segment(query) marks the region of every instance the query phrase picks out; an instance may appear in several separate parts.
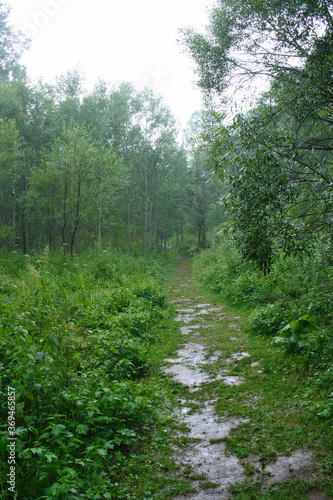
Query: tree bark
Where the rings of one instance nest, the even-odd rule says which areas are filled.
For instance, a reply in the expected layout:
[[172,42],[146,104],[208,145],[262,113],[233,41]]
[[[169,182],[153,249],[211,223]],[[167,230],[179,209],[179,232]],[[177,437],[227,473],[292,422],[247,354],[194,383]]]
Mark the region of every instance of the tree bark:
[[75,239],[80,220],[80,208],[81,188],[81,180],[79,177],[77,195],[76,210],[76,214],[73,231],[72,232],[70,250],[71,255],[73,255],[74,251],[74,247]]
[[148,249],[148,197],[148,166],[146,165],[144,170],[145,176],[145,190],[144,211],[144,249],[146,253]]

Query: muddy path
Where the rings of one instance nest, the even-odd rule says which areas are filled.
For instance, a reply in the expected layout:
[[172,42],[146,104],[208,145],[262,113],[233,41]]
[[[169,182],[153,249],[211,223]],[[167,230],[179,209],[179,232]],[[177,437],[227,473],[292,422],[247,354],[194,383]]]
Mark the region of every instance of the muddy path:
[[[228,389],[229,398],[235,388],[239,391],[246,381],[246,373],[250,373],[252,378],[258,377],[258,385],[262,371],[260,363],[246,348],[244,335],[241,330],[239,317],[228,314],[224,305],[216,301],[198,287],[193,276],[191,262],[178,257],[179,263],[178,273],[168,288],[169,302],[174,305],[176,312],[175,320],[183,339],[183,344],[173,356],[165,359],[162,371],[182,386],[176,414],[179,422],[186,425],[188,444],[185,448],[175,448],[175,460],[184,468],[190,468],[193,479],[192,483],[193,493],[183,496],[176,496],[176,500],[190,499],[201,500],[211,500],[231,498],[230,486],[242,483],[249,478],[244,461],[228,452],[225,440],[232,430],[249,421],[251,417],[243,413],[242,417],[229,415],[217,410],[219,401],[224,394],[224,388]],[[260,467],[260,456],[247,457],[247,466],[251,462],[253,466],[251,480],[256,480],[261,482],[263,492],[273,485],[290,478],[302,479],[310,476],[314,466],[313,453],[305,448],[293,450],[288,456],[280,456]],[[260,405],[260,398],[257,394],[243,392],[244,405],[250,409]],[[324,495],[307,497],[325,499]]]

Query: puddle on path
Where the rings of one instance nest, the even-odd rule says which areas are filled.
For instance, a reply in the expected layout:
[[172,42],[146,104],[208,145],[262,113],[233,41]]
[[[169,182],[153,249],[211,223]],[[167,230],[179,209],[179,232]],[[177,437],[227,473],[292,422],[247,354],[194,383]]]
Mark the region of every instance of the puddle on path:
[[[172,365],[163,369],[166,374],[171,374],[173,379],[174,380],[190,388],[191,392],[199,388],[202,384],[216,380],[199,368],[203,365],[215,362],[222,353],[218,352],[211,356],[208,355],[205,348],[202,344],[193,342],[188,344],[183,348],[177,351],[177,358],[167,358],[165,361],[172,363]],[[228,377],[223,377],[223,382]]]
[[226,385],[231,386],[235,385],[236,386],[240,385],[244,382],[244,378],[237,376],[232,376],[218,375],[216,378],[216,380],[220,380]]
[[210,311],[210,309],[201,309],[199,310],[193,314],[193,316],[206,315],[208,315]]
[[178,298],[180,299],[177,299],[169,301],[170,304],[185,303],[190,303],[193,301],[190,299],[182,298]]
[[[199,309],[201,310],[195,312],[195,308],[189,308],[187,309],[177,309],[177,312],[180,313],[175,319],[175,321],[181,322],[188,323],[192,320],[196,320],[197,318],[198,317],[208,315],[210,311],[206,309]],[[202,318],[198,318],[200,322]]]
[[205,348],[202,344],[198,343],[188,343],[185,347],[177,351],[177,358],[172,360],[168,359],[166,361],[173,363],[185,363],[190,365],[195,366],[199,364],[203,364],[205,361]]
[[216,361],[220,357],[222,353],[217,350],[212,356],[208,356],[205,348],[206,347],[199,343],[188,343],[185,347],[177,351],[177,358],[166,359],[167,362],[172,363],[182,364],[186,363],[187,365],[194,366],[212,363]]
[[176,364],[169,367],[163,369],[166,374],[171,374],[173,379],[174,380],[188,387],[191,392],[197,389],[204,383],[210,382],[212,380],[210,376],[201,370],[196,368],[192,368],[178,364]]
[[181,315],[177,317],[176,316],[175,321],[180,322],[182,322],[186,324],[190,323],[190,322],[195,320],[196,321],[203,321],[203,319],[202,318],[198,318],[192,317],[195,315]]
[[301,471],[314,465],[313,455],[311,451],[307,450],[297,450],[291,453],[290,457],[278,457],[276,461],[270,464],[266,465],[264,473],[263,484],[269,486],[283,481],[294,476],[298,476]]
[[238,325],[236,324],[230,323],[228,326],[229,329],[233,329],[237,330],[238,329]]
[[[187,335],[193,333],[193,328],[195,328],[191,325],[192,326],[186,326],[180,327],[180,331],[182,334]],[[195,325],[193,326],[197,326],[199,325]]]
[[[215,325],[210,325],[194,324],[196,325],[184,326],[179,328],[180,332],[185,335],[192,334],[193,334],[193,330],[204,329],[211,328]],[[203,332],[197,332],[194,334],[198,335]]]
[[179,313],[195,313],[195,309],[193,308],[188,308],[186,309],[177,309],[175,310]]
[[223,362],[227,364],[230,364],[236,361],[239,361],[248,357],[252,357],[250,356],[252,355],[246,352],[238,352],[231,355],[230,358],[224,359]]
[[[209,481],[215,483],[216,487],[208,491],[199,491],[189,497],[192,499],[203,499],[208,500],[211,494],[213,499],[220,498],[228,498],[227,490],[231,484],[236,484],[245,479],[243,468],[238,459],[226,453],[226,445],[222,440],[229,434],[231,430],[240,424],[241,420],[234,418],[227,419],[227,420],[219,418],[216,414],[213,406],[207,404],[201,413],[189,414],[181,413],[180,420],[189,427],[189,437],[201,440],[189,446],[184,453],[180,453],[179,462],[185,465],[191,465],[197,474],[205,474]],[[199,482],[193,482],[192,487],[199,490]],[[176,499],[180,500],[185,497],[179,496]]]
[[[226,446],[222,439],[227,436],[230,430],[238,426],[241,421],[235,418],[223,419],[218,417],[212,404],[207,404],[202,411],[189,414],[189,410],[186,406],[186,401],[182,401],[183,407],[179,413],[179,419],[189,427],[189,437],[200,440],[187,448],[185,452],[180,452],[180,462],[184,465],[191,465],[197,474],[206,474],[207,480],[219,485],[210,492],[206,491],[200,492],[199,481],[193,482],[193,486],[198,492],[190,497],[194,499],[204,498],[206,500],[210,498],[228,498],[227,490],[230,485],[244,480],[243,468],[237,458],[226,454]],[[218,379],[223,383],[229,385],[238,385],[244,380],[240,377],[227,375],[227,369],[214,377],[203,371],[202,367],[207,364],[216,362],[223,353],[219,351],[210,356],[205,345],[199,342],[191,341],[177,351],[174,357],[164,360],[172,365],[162,368],[165,373],[171,375],[173,379],[187,387],[192,394],[204,384]],[[199,335],[201,329],[213,328],[204,317],[212,314],[216,317],[220,313],[219,319],[225,319],[225,315],[220,312],[224,306],[213,306],[209,303],[198,303],[204,296],[199,296],[192,300],[182,296],[169,302],[186,306],[177,308],[178,316],[174,319],[179,323],[184,323],[179,329],[182,334],[186,335],[195,333]],[[248,353],[235,353],[239,356],[245,357]],[[178,283],[180,288],[189,285]],[[206,336],[210,330],[205,330]]]
[[[224,384],[230,386],[236,386],[241,385],[244,381],[243,377],[235,376],[229,376],[224,374],[220,374],[215,377],[212,377],[205,372],[199,368],[191,366],[191,367],[186,366],[177,363],[172,365],[169,367],[164,367],[163,369],[164,373],[172,375],[173,380],[182,384],[188,387],[191,392],[198,389],[202,384],[218,380]],[[178,361],[177,359],[170,359],[171,362]]]

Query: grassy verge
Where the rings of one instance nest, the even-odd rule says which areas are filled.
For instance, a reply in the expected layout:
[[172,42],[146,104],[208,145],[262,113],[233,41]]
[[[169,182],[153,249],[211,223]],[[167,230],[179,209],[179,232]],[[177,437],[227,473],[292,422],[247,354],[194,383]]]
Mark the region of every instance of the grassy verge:
[[[80,258],[67,259],[60,255],[49,255],[47,249],[40,258],[16,255],[2,256],[0,263],[0,314],[1,328],[0,347],[1,403],[0,407],[1,423],[0,446],[2,458],[0,491],[2,499],[13,498],[15,492],[21,500],[42,499],[129,499],[170,498],[176,493],[188,490],[187,483],[170,457],[171,434],[177,431],[171,418],[172,398],[168,380],[161,376],[158,367],[162,352],[172,349],[175,337],[163,286],[173,266],[166,257],[134,257],[108,252],[92,252]],[[12,452],[8,449],[9,437],[16,438]],[[10,478],[11,466],[15,473]]]
[[[216,408],[219,414],[227,416],[235,415],[245,420],[240,426],[233,430],[225,440],[229,451],[240,458],[248,475],[248,482],[232,488],[235,499],[279,499],[308,498],[317,491],[333,496],[332,474],[333,470],[332,387],[331,307],[330,294],[333,288],[333,273],[325,255],[319,252],[312,260],[297,261],[293,259],[278,262],[268,277],[264,277],[248,264],[242,263],[238,255],[228,243],[224,242],[196,257],[195,270],[197,278],[210,292],[210,300],[227,303],[228,307],[224,310],[227,318],[239,317],[235,321],[237,327],[235,331],[228,329],[228,322],[223,319],[211,329],[206,341],[212,351],[223,350],[223,357],[207,369],[216,374],[227,367],[230,375],[243,377],[243,383],[238,386],[227,386],[217,381],[208,385],[208,398],[217,400]],[[266,465],[280,456],[289,456],[294,450],[312,450],[315,463],[314,468],[304,476],[294,477],[272,487],[263,488],[263,479]],[[251,353],[251,357],[226,365],[224,359],[235,351]],[[207,387],[201,397],[207,399]],[[205,300],[209,299],[206,291]]]

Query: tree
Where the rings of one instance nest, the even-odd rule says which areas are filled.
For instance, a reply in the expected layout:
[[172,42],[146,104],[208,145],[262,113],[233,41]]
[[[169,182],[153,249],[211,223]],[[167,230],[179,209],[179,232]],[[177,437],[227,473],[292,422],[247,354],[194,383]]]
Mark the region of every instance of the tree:
[[291,2],[284,0],[278,0],[268,5],[264,1],[244,0],[219,0],[210,15],[210,23],[204,35],[189,29],[182,30],[184,44],[197,64],[197,71],[199,75],[199,84],[206,93],[215,92],[220,94],[236,80],[244,86],[244,82],[259,76],[268,77],[271,81],[283,74],[298,74],[316,49],[317,57],[322,59],[331,41],[331,33],[333,26],[331,3],[324,0],[298,0]]
[[105,205],[109,203],[112,195],[122,184],[124,177],[124,171],[121,164],[110,150],[93,146],[85,129],[76,126],[65,128],[61,137],[56,140],[51,152],[45,154],[42,167],[33,169],[30,180],[31,186],[31,201],[37,204],[41,212],[54,229],[51,238],[54,247],[57,236],[56,225],[60,230],[62,244],[64,252],[74,253],[75,245],[79,231],[85,225],[98,227],[98,238],[100,243],[102,227],[102,215]]
[[[183,224],[177,221],[185,217],[181,212],[183,206],[175,201],[179,192],[170,185],[182,176],[181,171],[186,170],[186,158],[176,139],[177,133],[174,119],[160,97],[149,90],[139,91],[127,83],[112,86],[100,81],[91,94],[84,91],[82,74],[76,69],[58,78],[55,85],[46,84],[41,81],[34,85],[18,79],[0,80],[0,119],[11,120],[17,130],[20,141],[20,154],[15,166],[15,203],[10,203],[5,218],[9,225],[8,213],[12,214],[8,231],[12,231],[11,244],[28,254],[34,248],[40,249],[47,244],[52,249],[58,248],[60,240],[64,249],[71,253],[94,241],[101,245],[104,238],[116,245],[126,237],[128,250],[140,240],[147,251],[158,246],[161,237],[165,240]],[[12,200],[12,193],[3,190],[4,200]],[[10,183],[5,181],[5,190]]]
[[329,231],[333,220],[332,185],[332,96],[331,91],[333,63],[332,8],[329,3],[319,0],[288,2],[280,0],[268,6],[264,2],[221,0],[212,11],[206,34],[202,35],[190,30],[185,31],[183,40],[197,64],[200,85],[210,103],[220,95],[223,100],[235,81],[246,92],[246,83],[265,77],[267,91],[253,110],[235,116],[231,125],[222,114],[215,113],[213,123],[208,125],[204,137],[213,170],[222,178],[228,180],[230,187],[228,206],[234,218],[235,237],[244,255],[257,263],[264,271],[268,270],[278,248],[283,248],[286,253],[298,253],[306,249],[306,242],[313,233],[325,229]]
[[62,126],[69,126],[80,123],[81,103],[84,96],[84,76],[79,69],[73,69],[65,74],[61,75],[56,79],[56,83],[53,90],[55,101],[57,105],[56,107],[57,113],[56,112],[57,122]]
[[199,247],[205,247],[206,243],[206,237],[208,230],[215,226],[217,226],[223,217],[222,212],[217,219],[214,215],[214,211],[216,214],[217,203],[219,199],[225,191],[225,186],[219,181],[218,176],[214,178],[208,166],[209,157],[206,151],[200,147],[200,142],[198,138],[203,130],[204,124],[207,114],[204,110],[194,112],[188,123],[184,136],[184,145],[186,149],[188,157],[188,170],[187,183],[185,191],[187,221],[194,229],[197,235]]
[[8,249],[15,250],[17,241],[16,236],[17,223],[16,216],[18,201],[19,164],[20,156],[20,141],[18,131],[13,121],[4,120],[0,119],[0,184],[1,188],[0,195],[0,240],[2,249],[4,246]]
[[20,33],[15,33],[9,23],[9,17],[10,11],[9,7],[2,2],[0,2],[0,80],[9,81],[19,78],[23,78],[25,75],[25,68],[18,63],[23,51],[28,47],[28,40]]

